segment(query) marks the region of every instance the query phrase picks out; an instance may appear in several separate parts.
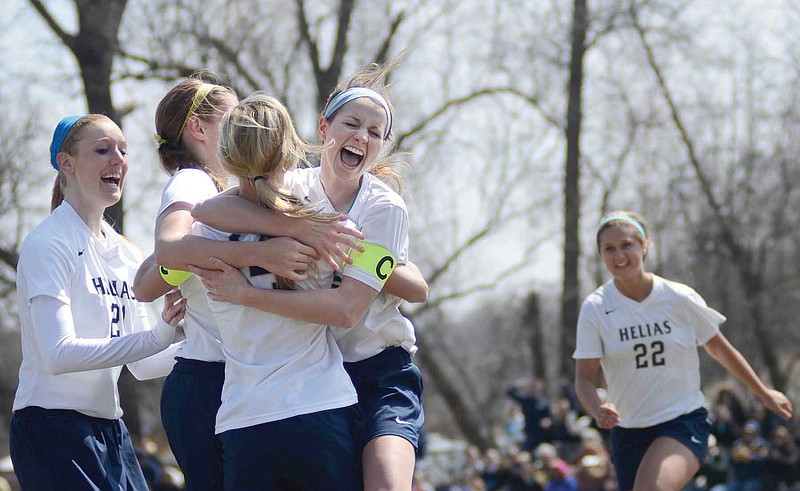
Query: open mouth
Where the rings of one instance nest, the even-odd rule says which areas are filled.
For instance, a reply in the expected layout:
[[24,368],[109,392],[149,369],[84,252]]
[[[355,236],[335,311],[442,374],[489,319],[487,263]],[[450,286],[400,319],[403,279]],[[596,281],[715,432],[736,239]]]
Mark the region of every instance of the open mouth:
[[349,167],[357,167],[362,161],[364,157],[364,153],[363,151],[352,146],[349,145],[342,148],[340,152],[340,158],[343,163]]
[[107,184],[114,185],[118,187],[120,187],[119,186],[121,182],[121,175],[119,174],[113,173],[115,174],[106,174],[102,176],[101,177],[101,181]]

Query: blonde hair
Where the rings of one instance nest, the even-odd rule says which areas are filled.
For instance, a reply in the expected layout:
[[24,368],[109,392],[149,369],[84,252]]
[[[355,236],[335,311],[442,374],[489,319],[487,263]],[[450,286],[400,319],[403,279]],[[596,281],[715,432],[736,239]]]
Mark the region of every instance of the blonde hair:
[[[184,126],[190,117],[195,116],[207,122],[221,114],[227,96],[237,97],[236,92],[231,88],[217,83],[216,77],[211,71],[197,71],[187,79],[180,82],[167,92],[157,106],[155,117],[156,140],[158,144],[158,155],[162,168],[171,176],[180,169],[188,167],[201,169],[210,176],[219,190],[223,188],[222,178],[216,175],[206,163],[199,161],[183,143],[182,134]],[[205,83],[212,85],[205,96],[198,98],[198,93]]]
[[[362,70],[352,75],[345,81],[339,84],[329,96],[320,116],[324,118],[328,106],[335,97],[344,90],[355,87],[362,87],[371,89],[383,96],[391,112],[395,112],[389,96],[387,80],[389,73],[402,62],[404,56],[402,53],[391,58],[382,64],[374,63]],[[402,178],[396,169],[400,167],[410,168],[410,164],[401,159],[406,154],[393,152],[393,131],[391,131],[384,141],[383,156],[375,160],[366,171],[375,176],[399,192],[402,190],[403,183]],[[337,113],[333,113],[329,121],[335,119]]]
[[[79,142],[84,129],[100,121],[108,121],[114,123],[108,116],[101,114],[88,114],[77,120],[68,131],[61,146],[61,151],[70,155],[75,156],[77,142]],[[51,203],[50,210],[51,212],[63,202],[64,196],[64,189],[66,185],[66,180],[63,173],[59,170],[54,183],[51,195]]]
[[[337,221],[341,215],[322,212],[313,206],[305,204],[282,187],[284,174],[294,169],[301,163],[307,163],[307,153],[319,152],[318,148],[308,145],[297,134],[287,110],[279,100],[262,92],[256,92],[227,112],[223,118],[220,139],[219,156],[223,168],[232,175],[250,182],[256,190],[262,203],[270,209],[288,216],[327,222]],[[294,286],[293,282],[284,278],[278,278],[278,284],[284,288]]]

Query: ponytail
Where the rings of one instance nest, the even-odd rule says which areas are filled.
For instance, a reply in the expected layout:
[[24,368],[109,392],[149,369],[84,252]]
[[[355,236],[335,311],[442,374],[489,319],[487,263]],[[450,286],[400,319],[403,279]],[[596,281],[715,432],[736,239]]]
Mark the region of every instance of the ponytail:
[[64,200],[63,187],[63,176],[60,171],[56,177],[53,187],[52,191],[50,212],[52,213]]

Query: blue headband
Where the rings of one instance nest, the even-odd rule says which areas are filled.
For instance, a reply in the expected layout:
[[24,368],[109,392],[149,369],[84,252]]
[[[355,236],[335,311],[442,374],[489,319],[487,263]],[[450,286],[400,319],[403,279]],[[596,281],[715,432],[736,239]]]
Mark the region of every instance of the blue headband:
[[77,121],[81,119],[85,115],[73,115],[64,118],[57,124],[53,136],[50,148],[50,163],[55,170],[60,171],[56,156],[61,152],[64,141],[68,133]]
[[377,92],[371,89],[363,87],[352,87],[342,91],[332,99],[325,110],[324,117],[329,120],[343,105],[357,98],[366,97],[370,98],[381,104],[387,116],[387,126],[382,139],[385,139],[389,136],[392,126],[392,116],[390,108],[387,102],[383,96]]
[[640,222],[633,218],[627,215],[621,214],[610,214],[603,218],[598,226],[598,231],[602,229],[609,222],[617,220],[625,222],[635,227],[636,230],[641,234],[642,238],[647,238],[644,228]]

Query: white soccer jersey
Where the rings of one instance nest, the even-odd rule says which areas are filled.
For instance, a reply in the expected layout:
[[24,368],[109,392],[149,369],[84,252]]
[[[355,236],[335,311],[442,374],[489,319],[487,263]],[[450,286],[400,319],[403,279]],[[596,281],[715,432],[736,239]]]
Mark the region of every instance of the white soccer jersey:
[[608,400],[615,405],[620,415],[620,426],[627,428],[647,427],[670,420],[704,405],[705,400],[700,388],[698,345],[703,345],[719,332],[718,325],[726,320],[724,316],[706,305],[705,301],[691,287],[653,275],[653,290],[643,302],[637,302],[619,293],[612,280],[591,293],[584,302],[579,315],[575,359],[599,359],[608,384]]
[[[17,289],[23,358],[19,373],[19,382],[13,406],[14,411],[30,406],[38,406],[50,409],[72,409],[91,416],[109,419],[121,418],[117,382],[122,366],[69,373],[53,374],[47,369],[43,351],[51,347],[39,345],[34,331],[30,307],[31,300],[38,296],[54,297],[70,306],[76,337],[82,338],[110,339],[149,329],[150,325],[144,305],[136,301],[132,291],[133,277],[142,259],[140,251],[103,222],[104,240],[96,238],[66,200],[27,236],[21,248],[17,276]],[[156,352],[151,348],[138,346],[137,351],[149,351],[138,358]]]
[[[404,200],[387,185],[371,174],[365,173],[359,191],[347,215],[355,225],[365,236],[365,241],[379,245],[390,251],[400,265],[408,261],[408,216]],[[350,329],[331,327],[345,361],[354,362],[363,360],[379,353],[388,347],[401,346],[412,354],[416,352],[414,328],[410,321],[403,316],[399,310],[402,300],[398,297],[381,292],[373,301],[362,318]],[[311,204],[319,203],[324,211],[334,212],[333,208],[322,187],[319,175],[320,168],[302,169],[287,174],[285,185],[296,196]],[[372,273],[354,265],[345,267],[343,274],[363,283],[380,292],[383,285]]]
[[[284,419],[299,415],[349,406],[357,402],[356,392],[342,364],[342,357],[333,337],[326,326],[293,320],[259,310],[209,299],[210,307],[216,317],[220,331],[226,363],[221,406],[217,414],[216,433],[221,433],[226,431]],[[262,238],[255,234],[237,235],[220,232],[196,221],[192,233],[217,240],[255,241]],[[265,289],[276,288],[274,275],[256,266],[240,269],[254,287]],[[297,283],[297,289],[330,288],[331,270],[323,261],[317,261],[316,266],[321,273],[321,278]]]
[[[187,301],[184,322],[186,341],[176,356],[203,361],[224,361],[224,357],[218,328],[214,316],[209,307],[206,292],[200,279],[193,275],[180,285],[181,293]],[[192,168],[179,170],[171,176],[163,190],[161,204],[157,214],[157,218],[172,204],[182,202],[193,206],[202,201],[217,195],[218,191],[211,177],[204,171]]]

